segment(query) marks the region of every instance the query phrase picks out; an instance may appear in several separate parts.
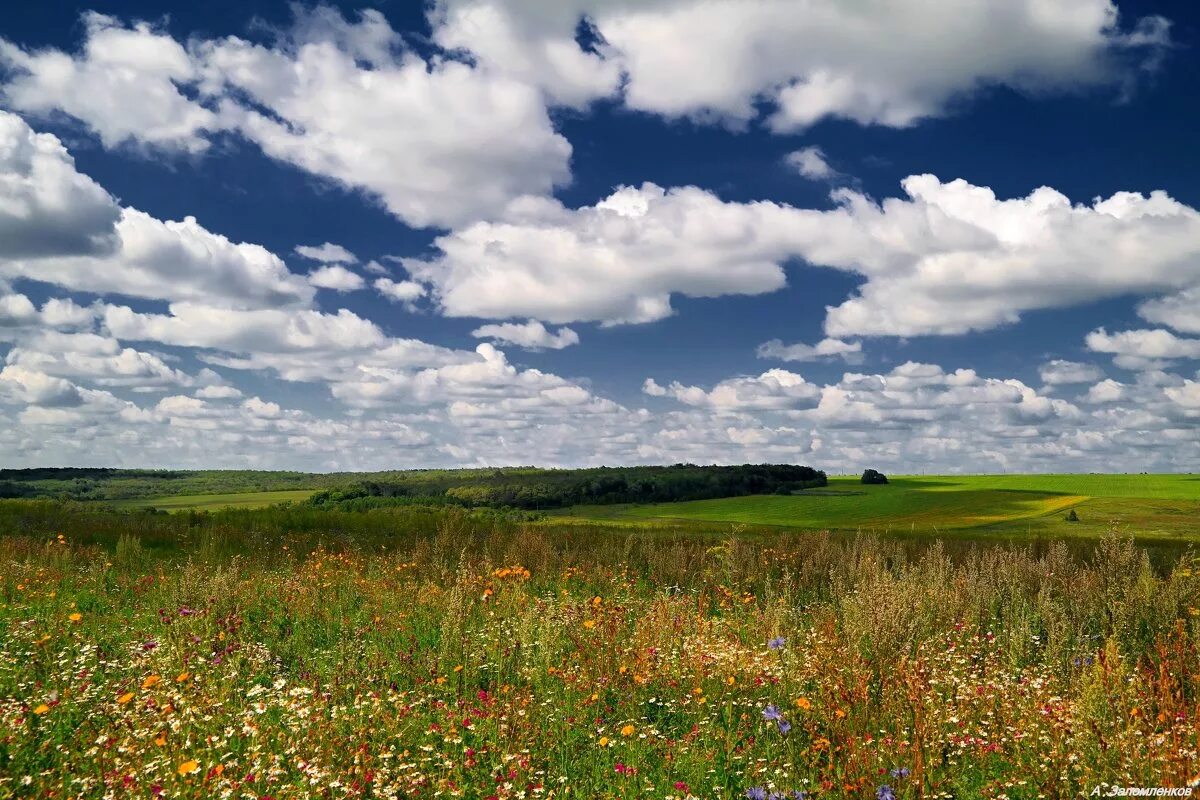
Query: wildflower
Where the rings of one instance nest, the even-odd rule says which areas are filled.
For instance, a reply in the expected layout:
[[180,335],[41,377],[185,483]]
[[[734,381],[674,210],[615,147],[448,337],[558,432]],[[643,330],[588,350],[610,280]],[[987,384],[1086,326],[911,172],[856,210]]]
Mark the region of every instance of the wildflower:
[[782,719],[782,716],[777,706],[773,704],[769,704],[763,711],[762,714],[765,721],[777,721]]
[[878,787],[876,791],[876,800],[895,800],[896,796],[894,790],[889,786],[885,784]]
[[42,703],[33,709],[33,713],[37,715],[42,715],[49,712],[50,708],[48,704]]
[[767,644],[769,649],[776,651],[783,649],[786,643],[786,638],[781,636],[777,636],[770,639]]
[[599,740],[599,745],[602,747],[606,747],[609,742],[609,738],[606,736],[602,736]]
[[195,760],[187,760],[179,765],[177,772],[181,776],[185,776],[197,772],[199,769],[199,763]]
[[800,709],[806,711],[811,709],[812,705],[811,701],[804,697],[800,697],[795,700],[795,706]]
[[117,703],[120,705],[124,705],[128,703],[133,699],[134,695],[132,692],[128,692],[123,694],[117,698]]
[[628,737],[632,736],[635,731],[635,727],[631,724],[627,724],[621,728],[621,736]]
[[764,787],[750,787],[745,792],[745,797],[749,800],[767,800],[768,795]]
[[792,727],[792,726],[788,721],[784,719],[777,720],[777,726],[780,733],[784,735],[788,734]]
[[178,683],[183,683],[187,681],[190,676],[190,672],[185,671],[178,674],[174,680]]
[[146,677],[142,684],[142,689],[149,689],[161,682],[161,677],[155,674]]
[[595,620],[591,619],[586,619],[583,623],[584,628],[589,629],[594,628],[596,624]]
[[68,615],[68,619],[73,623],[77,623],[81,621],[82,617],[81,613],[77,612],[74,612]]
[[907,777],[911,773],[908,767],[901,767],[895,768],[890,771],[890,775],[895,778],[903,778]]
[[676,781],[673,785],[674,789],[685,793],[689,792],[689,786],[686,782],[682,781]]

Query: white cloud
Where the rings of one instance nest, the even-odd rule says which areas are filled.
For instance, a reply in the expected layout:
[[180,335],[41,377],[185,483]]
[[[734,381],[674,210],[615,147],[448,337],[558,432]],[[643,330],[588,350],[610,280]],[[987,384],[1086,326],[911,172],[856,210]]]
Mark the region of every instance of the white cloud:
[[431,283],[445,315],[495,318],[526,317],[556,323],[595,320],[611,324],[647,322],[670,316],[673,292],[695,297],[764,293],[783,287],[786,278],[779,262],[786,258],[793,209],[769,203],[742,204],[724,203],[704,190],[688,187],[667,191],[650,183],[639,188],[623,187],[595,205],[571,211],[555,201],[529,199],[512,205],[504,222],[480,222],[436,239],[437,255],[428,260],[406,259],[404,265],[415,278]]
[[142,22],[127,28],[114,18],[92,12],[84,14],[85,40],[81,52],[75,56],[53,49],[30,52],[0,38],[0,65],[15,73],[0,89],[0,95],[12,107],[26,113],[46,115],[58,110],[81,120],[96,131],[107,148],[132,143],[199,153],[208,147],[207,132],[225,127],[216,114],[186,96],[179,88],[197,80],[197,69],[185,49],[171,37]]
[[83,397],[79,388],[69,381],[20,366],[10,364],[0,370],[0,398],[9,398],[18,402],[52,408],[71,407],[83,404]]
[[1126,399],[1126,389],[1125,385],[1112,379],[1105,379],[1090,387],[1085,398],[1087,402],[1095,404],[1112,403]]
[[355,264],[358,260],[354,254],[340,245],[327,242],[318,246],[298,246],[294,248],[294,252],[301,257],[319,262],[323,264]]
[[358,23],[349,24],[336,15],[301,16],[299,25],[272,48],[233,38],[193,44],[193,57],[204,66],[203,93],[219,99],[223,113],[242,135],[258,144],[267,155],[378,198],[391,213],[413,226],[450,225],[493,214],[516,195],[545,193],[568,179],[569,143],[554,131],[541,93],[527,84],[456,61],[438,59],[428,62],[405,47],[378,11],[364,11]]
[[499,343],[512,344],[525,349],[536,350],[552,349],[556,351],[579,343],[579,336],[574,330],[564,327],[552,334],[542,323],[531,320],[523,324],[515,323],[491,324],[482,326],[472,331],[472,336],[479,338],[488,338]]
[[989,189],[958,180],[945,183],[930,175],[908,177],[903,183],[908,199],[888,199],[877,205],[860,194],[843,190],[835,193],[842,207],[824,215],[826,224],[798,248],[811,262],[858,272],[868,278],[856,296],[829,310],[824,329],[830,336],[957,334],[1015,322],[1024,311],[1073,305],[1129,294],[1155,294],[1185,286],[1200,277],[1200,214],[1159,191],[1146,195],[1122,192],[1088,206],[1071,204],[1064,195],[1043,186],[1024,198],[1001,200]]
[[1051,386],[1098,382],[1104,377],[1104,372],[1092,364],[1056,359],[1040,365],[1039,374],[1044,384]]
[[787,345],[777,338],[760,344],[756,351],[759,358],[780,360],[790,362],[810,362],[839,357],[850,363],[856,363],[862,360],[862,342],[848,342],[838,339],[826,338],[813,345],[798,343]]
[[1171,400],[1181,407],[1192,413],[1200,412],[1200,382],[1190,380],[1186,380],[1182,386],[1165,388],[1164,392]]
[[308,274],[307,279],[310,285],[343,293],[362,289],[367,284],[362,276],[339,265],[329,264],[318,268]]
[[1200,339],[1181,338],[1164,329],[1146,329],[1130,330],[1109,334],[1103,327],[1088,334],[1085,339],[1087,347],[1094,352],[1113,354],[1116,365],[1126,369],[1137,370],[1156,369],[1177,359],[1200,359]]
[[839,177],[840,173],[830,166],[822,149],[817,146],[810,146],[788,153],[785,157],[785,162],[805,178],[818,181],[829,181]]
[[6,357],[7,364],[48,375],[78,380],[82,379],[99,386],[129,388],[138,391],[149,391],[174,386],[191,386],[199,382],[184,372],[167,364],[161,356],[123,346],[115,339],[90,333],[64,333],[44,331],[22,341],[11,349]]
[[76,171],[74,161],[58,139],[52,135],[35,133],[19,116],[0,110],[0,259],[33,258],[48,255],[77,255],[100,254],[111,250],[116,244],[115,228],[120,212],[115,200],[94,181]]
[[800,375],[781,369],[773,369],[754,377],[733,378],[720,382],[708,391],[696,386],[686,386],[678,382],[671,382],[666,388],[647,378],[642,389],[648,395],[659,397],[669,396],[680,402],[690,406],[709,408],[719,411],[770,410],[794,408],[813,405],[820,396],[820,388],[808,382]]
[[372,285],[379,293],[390,301],[410,304],[426,294],[426,289],[422,284],[412,281],[396,281],[386,277],[376,278]]
[[202,227],[193,217],[179,222],[164,222],[133,208],[120,209],[103,189],[75,170],[74,163],[56,137],[34,133],[21,118],[0,111],[0,278],[26,278],[82,291],[169,300],[200,300],[237,306],[307,304],[313,294],[302,278],[291,274],[279,258],[259,245],[235,243]]
[[1142,303],[1138,309],[1139,315],[1150,322],[1168,325],[1172,328],[1183,333],[1200,334],[1200,285],[1194,285],[1172,295]]
[[[435,41],[469,51],[486,67],[542,87],[556,101],[576,106],[623,88],[624,105],[637,110],[738,123],[753,119],[762,100],[771,110],[769,125],[780,132],[804,128],[828,116],[898,127],[944,113],[950,104],[985,87],[1003,85],[1031,93],[1117,83],[1128,79],[1132,58],[1155,57],[1167,42],[1167,22],[1159,17],[1145,17],[1123,31],[1112,0],[1074,0],[1066,5],[985,0],[959,2],[950,15],[940,6],[919,1],[847,3],[836,0],[636,0],[440,0],[432,14]],[[585,15],[601,42],[593,53],[574,45],[575,29]]]

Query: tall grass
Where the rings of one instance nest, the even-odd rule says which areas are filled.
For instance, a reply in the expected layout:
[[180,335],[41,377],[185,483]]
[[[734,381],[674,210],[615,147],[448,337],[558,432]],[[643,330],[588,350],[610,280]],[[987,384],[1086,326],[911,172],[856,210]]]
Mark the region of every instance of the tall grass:
[[118,514],[79,507],[28,503],[0,510],[0,796],[370,797],[727,797],[800,791],[815,797],[919,797],[1066,797],[1106,784],[1181,786],[1196,775],[1200,577],[1190,552],[1158,565],[1129,539],[1106,538],[1085,550],[1062,543],[991,547],[822,533],[704,537],[656,529],[651,534],[599,525],[528,525],[435,509],[343,514],[283,510],[178,516]]

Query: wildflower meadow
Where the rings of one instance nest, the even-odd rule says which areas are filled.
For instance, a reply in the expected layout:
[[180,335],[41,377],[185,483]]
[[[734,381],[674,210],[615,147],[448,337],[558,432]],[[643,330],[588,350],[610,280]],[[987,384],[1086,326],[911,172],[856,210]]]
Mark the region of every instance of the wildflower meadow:
[[1200,565],[1188,550],[1153,559],[1129,538],[1105,537],[1085,546],[1055,542],[986,546],[822,533],[692,532],[486,517],[451,508],[316,514],[284,509],[167,516],[74,509],[55,503],[8,501],[0,537],[0,797],[59,798],[659,798],[1072,798],[1109,786],[1186,786],[1200,771],[1197,723]]

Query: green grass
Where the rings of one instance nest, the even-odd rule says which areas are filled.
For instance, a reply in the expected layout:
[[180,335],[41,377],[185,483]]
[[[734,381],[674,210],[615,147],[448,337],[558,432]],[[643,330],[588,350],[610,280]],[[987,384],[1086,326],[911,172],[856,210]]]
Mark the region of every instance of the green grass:
[[[828,488],[789,496],[755,496],[677,503],[610,506],[582,506],[562,512],[569,517],[630,522],[654,520],[777,526],[794,528],[932,534],[961,531],[1052,536],[1094,536],[1115,528],[1147,539],[1200,540],[1200,478],[1189,475],[1000,475],[992,476],[898,476],[885,486],[864,486],[855,478],[831,478]],[[1063,517],[1074,508],[1080,522],[1066,522]]]
[[168,511],[209,510],[224,508],[241,508],[246,509],[261,508],[289,501],[298,502],[306,499],[315,492],[311,489],[217,494],[183,495],[143,498],[120,501],[113,504],[120,508],[134,509],[139,508],[155,508]]

